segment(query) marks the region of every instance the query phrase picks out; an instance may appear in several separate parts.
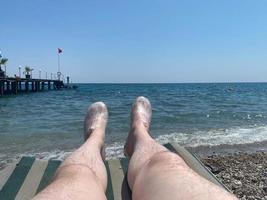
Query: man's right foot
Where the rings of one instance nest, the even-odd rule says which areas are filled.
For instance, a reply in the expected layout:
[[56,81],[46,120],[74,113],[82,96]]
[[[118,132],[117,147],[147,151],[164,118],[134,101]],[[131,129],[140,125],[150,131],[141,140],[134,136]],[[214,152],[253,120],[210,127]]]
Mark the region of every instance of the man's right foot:
[[148,99],[142,96],[141,96],[137,98],[132,106],[131,115],[131,125],[130,129],[126,143],[124,147],[124,152],[125,156],[132,156],[134,150],[134,146],[136,142],[136,138],[138,134],[143,133],[148,133],[150,125],[152,113],[151,105]]

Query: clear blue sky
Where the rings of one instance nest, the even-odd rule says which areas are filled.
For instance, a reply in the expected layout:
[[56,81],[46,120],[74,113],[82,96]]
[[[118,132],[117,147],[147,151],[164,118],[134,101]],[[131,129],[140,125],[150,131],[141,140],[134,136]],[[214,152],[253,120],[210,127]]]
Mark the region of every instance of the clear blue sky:
[[18,65],[29,65],[35,67],[35,75],[36,77],[40,68],[44,71],[57,72],[57,47],[63,48],[63,52],[61,56],[63,73],[71,76],[74,82],[212,82],[245,81],[267,81],[267,0],[226,0],[220,1],[210,0],[196,1],[188,0],[108,0],[104,1],[98,0],[81,0],[77,1],[59,0],[10,0],[1,2],[0,48],[4,57],[10,58],[7,68],[10,75],[17,73]]

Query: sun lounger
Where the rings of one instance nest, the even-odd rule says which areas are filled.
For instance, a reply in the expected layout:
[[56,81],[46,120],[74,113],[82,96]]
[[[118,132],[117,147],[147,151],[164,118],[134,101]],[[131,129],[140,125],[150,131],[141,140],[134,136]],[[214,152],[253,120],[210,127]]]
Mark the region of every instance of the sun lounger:
[[[37,193],[43,189],[51,180],[56,170],[60,166],[61,161],[55,160],[43,161],[45,160],[39,160],[32,157],[23,157],[17,162],[19,163],[6,167],[4,170],[0,171],[0,199],[7,200],[26,200],[30,199]],[[112,200],[131,199],[131,192],[128,186],[126,176],[128,165],[128,158],[122,158],[120,159],[104,161],[106,166],[108,174],[108,185],[106,193],[108,200]],[[180,155],[191,168],[200,175],[212,182],[227,190],[228,190],[201,162],[197,157],[189,152],[184,148],[174,143],[169,143],[164,145],[170,150]]]

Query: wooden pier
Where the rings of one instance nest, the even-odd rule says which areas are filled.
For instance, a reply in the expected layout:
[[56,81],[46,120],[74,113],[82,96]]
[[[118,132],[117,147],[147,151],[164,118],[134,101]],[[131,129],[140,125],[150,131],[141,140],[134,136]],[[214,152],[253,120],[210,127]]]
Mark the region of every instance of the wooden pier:
[[63,81],[59,80],[39,79],[18,78],[17,78],[0,78],[0,96],[23,93],[32,92],[36,92],[48,90],[58,90],[64,87],[64,85]]

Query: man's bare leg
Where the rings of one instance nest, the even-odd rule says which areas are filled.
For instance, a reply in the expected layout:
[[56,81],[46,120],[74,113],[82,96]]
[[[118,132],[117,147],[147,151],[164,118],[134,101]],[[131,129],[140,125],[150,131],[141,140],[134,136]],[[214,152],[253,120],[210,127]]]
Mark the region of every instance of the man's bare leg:
[[105,131],[108,115],[107,109],[104,103],[99,102],[91,105],[87,113],[84,124],[85,130],[85,141],[83,145],[69,156],[60,166],[52,183],[35,197],[36,200],[44,199],[53,200],[55,199],[64,200],[68,199],[83,200],[87,199],[96,200],[106,199],[105,194],[107,183],[107,176],[105,167],[101,155],[104,143]]
[[181,199],[186,200],[194,200],[192,199],[205,200],[210,199],[214,200],[223,199],[236,199],[233,195],[229,193],[212,183],[201,177],[188,167],[184,160],[177,155],[171,152],[151,138],[149,134],[149,128],[151,117],[151,107],[149,101],[143,97],[138,97],[133,105],[131,117],[132,117],[131,129],[129,133],[125,148],[125,153],[131,157],[128,170],[128,182],[132,192],[132,196],[133,200],[163,200],[161,199],[170,200],[177,200]]

